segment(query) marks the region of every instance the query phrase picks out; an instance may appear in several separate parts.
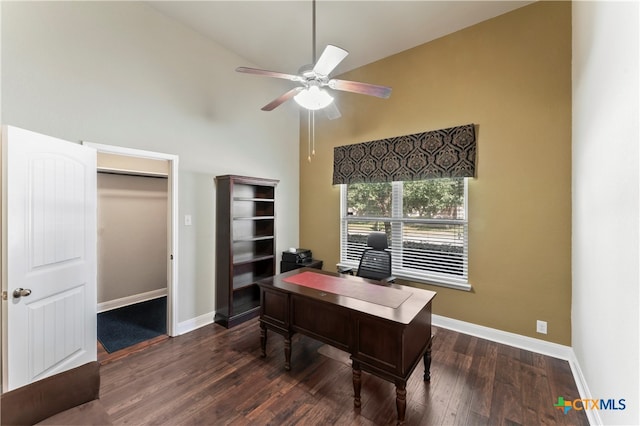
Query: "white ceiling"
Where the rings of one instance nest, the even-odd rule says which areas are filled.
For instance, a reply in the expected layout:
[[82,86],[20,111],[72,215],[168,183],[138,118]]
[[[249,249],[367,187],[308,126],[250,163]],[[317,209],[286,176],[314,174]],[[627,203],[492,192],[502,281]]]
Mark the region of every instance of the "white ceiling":
[[[531,3],[532,1],[412,1],[387,0],[383,1],[353,0],[347,1],[317,0],[316,7],[317,58],[327,44],[334,44],[347,50],[351,53],[331,75],[336,75],[419,45]],[[312,0],[275,1],[271,0],[247,1],[230,1],[149,1],[150,5],[162,13],[183,23],[246,59],[247,63],[238,63],[238,66],[255,66],[270,70],[296,74],[301,66],[312,63]]]

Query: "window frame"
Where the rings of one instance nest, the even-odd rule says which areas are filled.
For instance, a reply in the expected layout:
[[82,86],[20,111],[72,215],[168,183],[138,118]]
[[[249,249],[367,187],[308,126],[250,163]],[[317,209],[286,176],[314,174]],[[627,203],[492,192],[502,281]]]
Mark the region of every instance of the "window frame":
[[[395,277],[406,280],[421,283],[468,291],[472,290],[468,279],[469,239],[468,225],[469,221],[468,210],[468,178],[462,178],[464,182],[464,219],[445,219],[407,218],[403,217],[402,193],[403,189],[403,181],[392,181],[392,217],[385,217],[351,216],[347,214],[347,184],[340,184],[340,261],[338,266],[358,268],[358,261],[347,259],[347,254],[344,249],[346,245],[347,231],[347,224],[351,221],[368,221],[391,222],[391,235],[390,248],[392,252],[392,273]],[[406,223],[450,224],[463,225],[464,232],[463,241],[463,275],[459,276],[431,271],[427,272],[409,268],[398,268],[402,263],[402,226]]]

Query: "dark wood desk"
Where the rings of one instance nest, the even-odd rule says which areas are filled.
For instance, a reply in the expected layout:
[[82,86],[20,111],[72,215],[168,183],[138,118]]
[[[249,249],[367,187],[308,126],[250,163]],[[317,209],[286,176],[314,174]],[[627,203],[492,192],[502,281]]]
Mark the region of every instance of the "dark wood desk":
[[353,372],[354,406],[360,407],[361,369],[391,382],[396,385],[396,402],[399,424],[404,423],[406,407],[406,383],[421,359],[425,363],[424,380],[430,380],[431,323],[432,303],[435,292],[394,284],[383,286],[362,278],[306,268],[302,268],[275,276],[258,282],[261,297],[260,320],[262,357],[266,356],[267,330],[271,330],[284,336],[285,369],[290,370],[292,334],[298,332],[328,344],[351,354]]

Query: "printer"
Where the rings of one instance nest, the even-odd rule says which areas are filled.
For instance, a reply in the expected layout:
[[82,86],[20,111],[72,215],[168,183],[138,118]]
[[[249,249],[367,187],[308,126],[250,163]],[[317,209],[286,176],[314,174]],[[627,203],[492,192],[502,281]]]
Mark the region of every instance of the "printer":
[[282,252],[282,261],[291,263],[302,264],[307,263],[312,261],[312,252],[307,249],[298,248],[296,249],[291,249]]
[[282,259],[280,263],[280,272],[286,272],[297,269],[307,267],[307,268],[322,269],[323,262],[320,260],[313,259],[311,250],[298,248],[293,248],[282,252]]

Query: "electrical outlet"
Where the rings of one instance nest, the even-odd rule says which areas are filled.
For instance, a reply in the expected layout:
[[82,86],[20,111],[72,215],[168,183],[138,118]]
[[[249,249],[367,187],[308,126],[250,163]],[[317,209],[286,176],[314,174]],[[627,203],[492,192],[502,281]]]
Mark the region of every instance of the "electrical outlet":
[[188,215],[188,214],[184,216],[184,222],[185,226],[191,226],[192,224],[192,219],[191,215]]
[[536,327],[536,331],[539,333],[543,334],[547,334],[547,322],[545,321],[537,320]]

